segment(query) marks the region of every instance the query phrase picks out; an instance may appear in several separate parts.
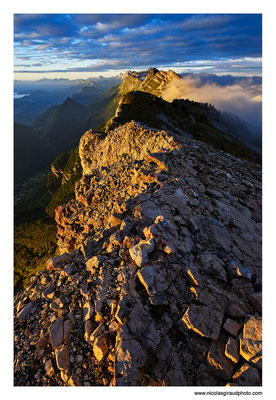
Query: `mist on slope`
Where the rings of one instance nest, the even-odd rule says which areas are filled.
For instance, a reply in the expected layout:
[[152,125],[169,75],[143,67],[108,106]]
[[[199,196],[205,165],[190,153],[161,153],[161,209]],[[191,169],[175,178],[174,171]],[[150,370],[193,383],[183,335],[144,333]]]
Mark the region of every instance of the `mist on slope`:
[[205,75],[185,75],[182,79],[171,82],[164,92],[162,97],[169,102],[175,99],[187,99],[205,103],[210,103],[222,112],[222,120],[238,137],[247,142],[261,148],[262,126],[262,87],[260,79],[252,78],[243,78],[226,76],[222,79],[215,75]]

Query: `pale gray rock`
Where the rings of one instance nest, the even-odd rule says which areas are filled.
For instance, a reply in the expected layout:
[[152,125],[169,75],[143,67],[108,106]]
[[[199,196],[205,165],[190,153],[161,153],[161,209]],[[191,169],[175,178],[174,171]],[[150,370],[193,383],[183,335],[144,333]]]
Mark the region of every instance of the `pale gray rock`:
[[130,339],[128,339],[129,335],[126,327],[124,325],[117,333],[116,341],[115,354],[115,372],[116,386],[137,386],[140,376],[140,372],[145,365],[147,361],[147,356],[145,352],[139,343],[130,336]]

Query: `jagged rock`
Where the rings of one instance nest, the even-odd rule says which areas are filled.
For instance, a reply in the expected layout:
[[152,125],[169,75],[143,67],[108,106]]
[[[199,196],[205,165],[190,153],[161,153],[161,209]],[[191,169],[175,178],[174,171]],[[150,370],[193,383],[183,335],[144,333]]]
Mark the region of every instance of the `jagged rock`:
[[241,328],[241,325],[236,321],[231,319],[227,319],[223,326],[223,329],[230,334],[234,336],[237,336]]
[[24,321],[28,319],[33,312],[35,311],[36,307],[36,302],[34,301],[29,303],[19,312],[18,317],[19,318]]
[[176,251],[175,245],[178,240],[178,234],[176,229],[171,221],[167,219],[162,216],[157,216],[152,226],[144,228],[143,232],[146,238],[151,240],[155,239],[156,246],[168,254],[173,253]]
[[67,345],[62,345],[60,349],[56,349],[55,353],[57,366],[60,370],[68,371],[70,367],[69,354],[69,346]]
[[[206,144],[183,138],[178,130],[158,131],[132,121],[105,135],[88,132],[79,147],[85,174],[75,185],[75,199],[56,209],[58,247],[61,255],[49,261],[47,270],[35,274],[25,292],[15,294],[15,384],[21,386],[30,385],[64,386],[117,385],[170,385],[209,386],[236,385],[240,378],[232,379],[234,365],[239,368],[245,356],[250,367],[261,367],[259,358],[260,338],[259,331],[260,295],[262,278],[261,267],[261,216],[260,167],[210,147]],[[145,236],[146,242],[155,244],[145,266],[143,254],[139,263],[134,262],[130,252]],[[47,296],[49,285],[56,285],[53,298],[50,302]],[[45,364],[49,359],[49,371],[55,367],[56,373],[43,374]],[[240,340],[240,360],[237,365],[237,340]],[[240,266],[229,267],[231,260],[238,260]],[[238,323],[244,325],[243,332],[238,333]],[[57,371],[52,355],[57,357]],[[227,178],[226,171],[231,171],[231,179]],[[255,311],[255,316],[246,317]]]
[[252,277],[252,275],[251,271],[246,268],[239,263],[235,261],[232,261],[226,266],[231,278],[242,278],[249,279],[249,281]]
[[242,365],[242,366],[233,376],[233,383],[239,386],[260,386],[261,382],[258,369],[257,369],[246,363]]
[[215,276],[225,282],[227,282],[227,276],[222,261],[218,259],[219,258],[215,256],[208,252],[206,252],[201,254],[201,258],[202,266],[203,271],[207,273],[208,275]]
[[203,306],[199,306],[191,304],[182,318],[182,321],[186,324],[188,328],[192,330],[201,336],[216,340],[218,339],[223,318],[223,313],[215,310],[209,307]]
[[94,355],[98,361],[101,361],[103,357],[107,354],[108,350],[108,345],[107,340],[105,336],[97,336],[93,344],[93,349]]
[[55,348],[61,344],[63,343],[64,337],[64,329],[63,325],[64,319],[63,317],[56,320],[51,324],[50,329],[50,336],[53,348]]
[[196,286],[203,287],[203,278],[201,274],[199,272],[197,268],[193,266],[189,266],[184,268],[183,271],[185,277],[191,284]]
[[55,371],[53,367],[52,361],[50,359],[46,361],[44,367],[45,367],[45,371],[47,375],[51,378],[54,374],[55,376]]
[[244,324],[241,338],[240,339],[240,353],[244,359],[251,363],[252,363],[258,367],[261,367],[262,359],[262,317],[248,316]]
[[130,256],[131,256],[133,260],[138,266],[142,266],[143,265],[149,261],[148,254],[152,252],[154,249],[154,239],[150,239],[148,240],[142,240],[136,245],[129,249]]
[[69,337],[72,330],[73,325],[71,321],[68,319],[64,321],[63,328],[63,339],[66,344],[67,340]]
[[211,343],[207,357],[207,364],[211,372],[216,376],[220,378],[228,380],[232,377],[234,366],[233,362],[227,357],[226,357],[224,352],[225,346],[221,339],[217,341]]
[[76,255],[75,251],[71,253],[65,253],[53,258],[48,259],[48,260],[46,264],[46,268],[52,270],[56,270],[61,269],[64,265],[69,263],[72,262]]
[[256,292],[258,293],[251,294],[248,299],[249,301],[257,311],[261,313],[262,311],[262,292]]
[[55,293],[56,286],[54,283],[50,285],[43,291],[42,296],[46,299],[52,299],[54,297]]
[[147,361],[147,356],[143,349],[137,341],[131,338],[126,327],[121,327],[117,333],[116,341],[115,364],[115,373],[116,385],[121,386],[133,386],[137,385],[139,380],[142,368],[144,367]]
[[157,265],[154,264],[149,266],[144,267],[138,271],[137,275],[139,279],[147,291],[150,296],[152,296],[158,293],[165,291],[168,287],[169,286],[167,276],[165,272],[161,266],[157,264]]
[[93,328],[91,320],[89,320],[89,319],[85,321],[84,326],[84,337],[86,341],[90,343],[90,336],[93,330]]
[[240,357],[239,352],[239,341],[231,337],[229,337],[225,347],[225,355],[234,363],[238,363]]
[[87,301],[83,306],[83,318],[84,322],[91,318],[93,314],[93,309],[94,311],[92,303],[89,301]]
[[90,258],[86,261],[86,269],[89,271],[91,271],[95,269],[98,269],[102,264],[105,259],[105,257],[101,256],[94,256]]

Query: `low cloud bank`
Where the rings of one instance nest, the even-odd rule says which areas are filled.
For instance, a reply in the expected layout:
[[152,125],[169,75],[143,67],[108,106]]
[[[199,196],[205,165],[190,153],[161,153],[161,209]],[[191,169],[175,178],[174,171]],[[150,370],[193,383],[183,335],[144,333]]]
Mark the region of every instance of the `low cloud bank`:
[[[201,76],[189,75],[184,76],[181,80],[173,81],[167,88],[163,94],[163,98],[168,101],[175,99],[188,99],[200,102],[209,103],[213,104],[216,108],[223,112],[222,114],[230,121],[232,113],[234,120],[236,115],[247,127],[247,131],[242,138],[244,141],[246,138],[249,143],[261,146],[262,126],[262,88],[261,79],[257,77],[250,78],[230,77],[232,76],[219,77],[215,75],[209,75],[205,74]],[[236,135],[240,136],[239,131]]]

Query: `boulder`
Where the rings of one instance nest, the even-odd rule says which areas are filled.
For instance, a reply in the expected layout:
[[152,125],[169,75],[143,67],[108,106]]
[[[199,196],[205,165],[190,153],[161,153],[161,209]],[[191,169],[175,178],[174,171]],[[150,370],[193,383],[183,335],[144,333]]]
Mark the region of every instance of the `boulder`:
[[226,346],[220,338],[219,340],[211,343],[207,357],[207,364],[211,372],[216,376],[223,379],[229,380],[232,376],[234,367],[234,363],[226,356],[224,351]]
[[84,322],[86,321],[92,317],[94,308],[92,303],[90,302],[92,301],[87,301],[83,306],[83,318]]
[[45,367],[45,371],[47,375],[51,378],[54,374],[55,376],[55,371],[53,367],[53,365],[51,359],[50,359],[46,361],[44,367]]
[[242,278],[250,280],[251,279],[253,275],[251,271],[247,268],[241,265],[239,262],[235,261],[231,261],[230,263],[226,265],[226,267],[232,279],[233,278]]
[[251,363],[252,363],[258,367],[261,367],[262,359],[262,317],[248,316],[244,324],[242,334],[240,340],[240,353],[244,359]]
[[95,358],[99,361],[101,361],[103,357],[107,354],[108,350],[108,345],[107,340],[105,336],[99,335],[101,336],[97,336],[93,344],[93,350]]
[[233,376],[233,381],[236,385],[241,386],[259,386],[261,385],[261,381],[258,369],[253,367],[247,363],[246,363],[242,365],[242,366]]
[[225,347],[225,354],[233,363],[237,363],[238,362],[240,357],[239,352],[239,341],[231,337],[229,337]]
[[60,270],[64,265],[72,262],[76,255],[76,251],[69,253],[64,253],[56,257],[50,258],[47,260],[46,264],[46,268],[52,270]]
[[63,343],[64,337],[64,319],[63,317],[56,320],[51,324],[50,329],[50,336],[53,348],[55,348],[61,344]]
[[250,303],[254,308],[257,311],[261,313],[262,311],[262,292],[257,292],[255,293],[250,295],[248,299]]
[[236,321],[231,319],[227,319],[223,326],[223,329],[230,334],[234,336],[237,336],[241,328],[241,325]]
[[165,272],[161,265],[156,264],[152,264],[152,265],[144,267],[138,271],[137,275],[140,281],[143,285],[150,296],[152,296],[156,294],[164,291],[168,289],[169,285],[166,273]]
[[213,340],[217,340],[218,339],[223,318],[223,313],[206,306],[202,306],[191,304],[188,308],[185,314],[183,315],[182,320],[187,326],[187,327],[195,332],[201,336],[209,338]]
[[138,266],[142,266],[143,265],[149,261],[148,254],[152,252],[154,249],[154,239],[150,239],[148,240],[142,240],[136,245],[129,249],[129,251],[130,255],[133,260]]
[[29,303],[19,312],[18,317],[19,318],[24,321],[26,321],[35,310],[36,308],[36,302],[34,301]]
[[60,349],[56,349],[55,353],[56,357],[56,361],[57,365],[60,370],[68,371],[70,367],[69,354],[69,346],[67,345],[63,345]]

